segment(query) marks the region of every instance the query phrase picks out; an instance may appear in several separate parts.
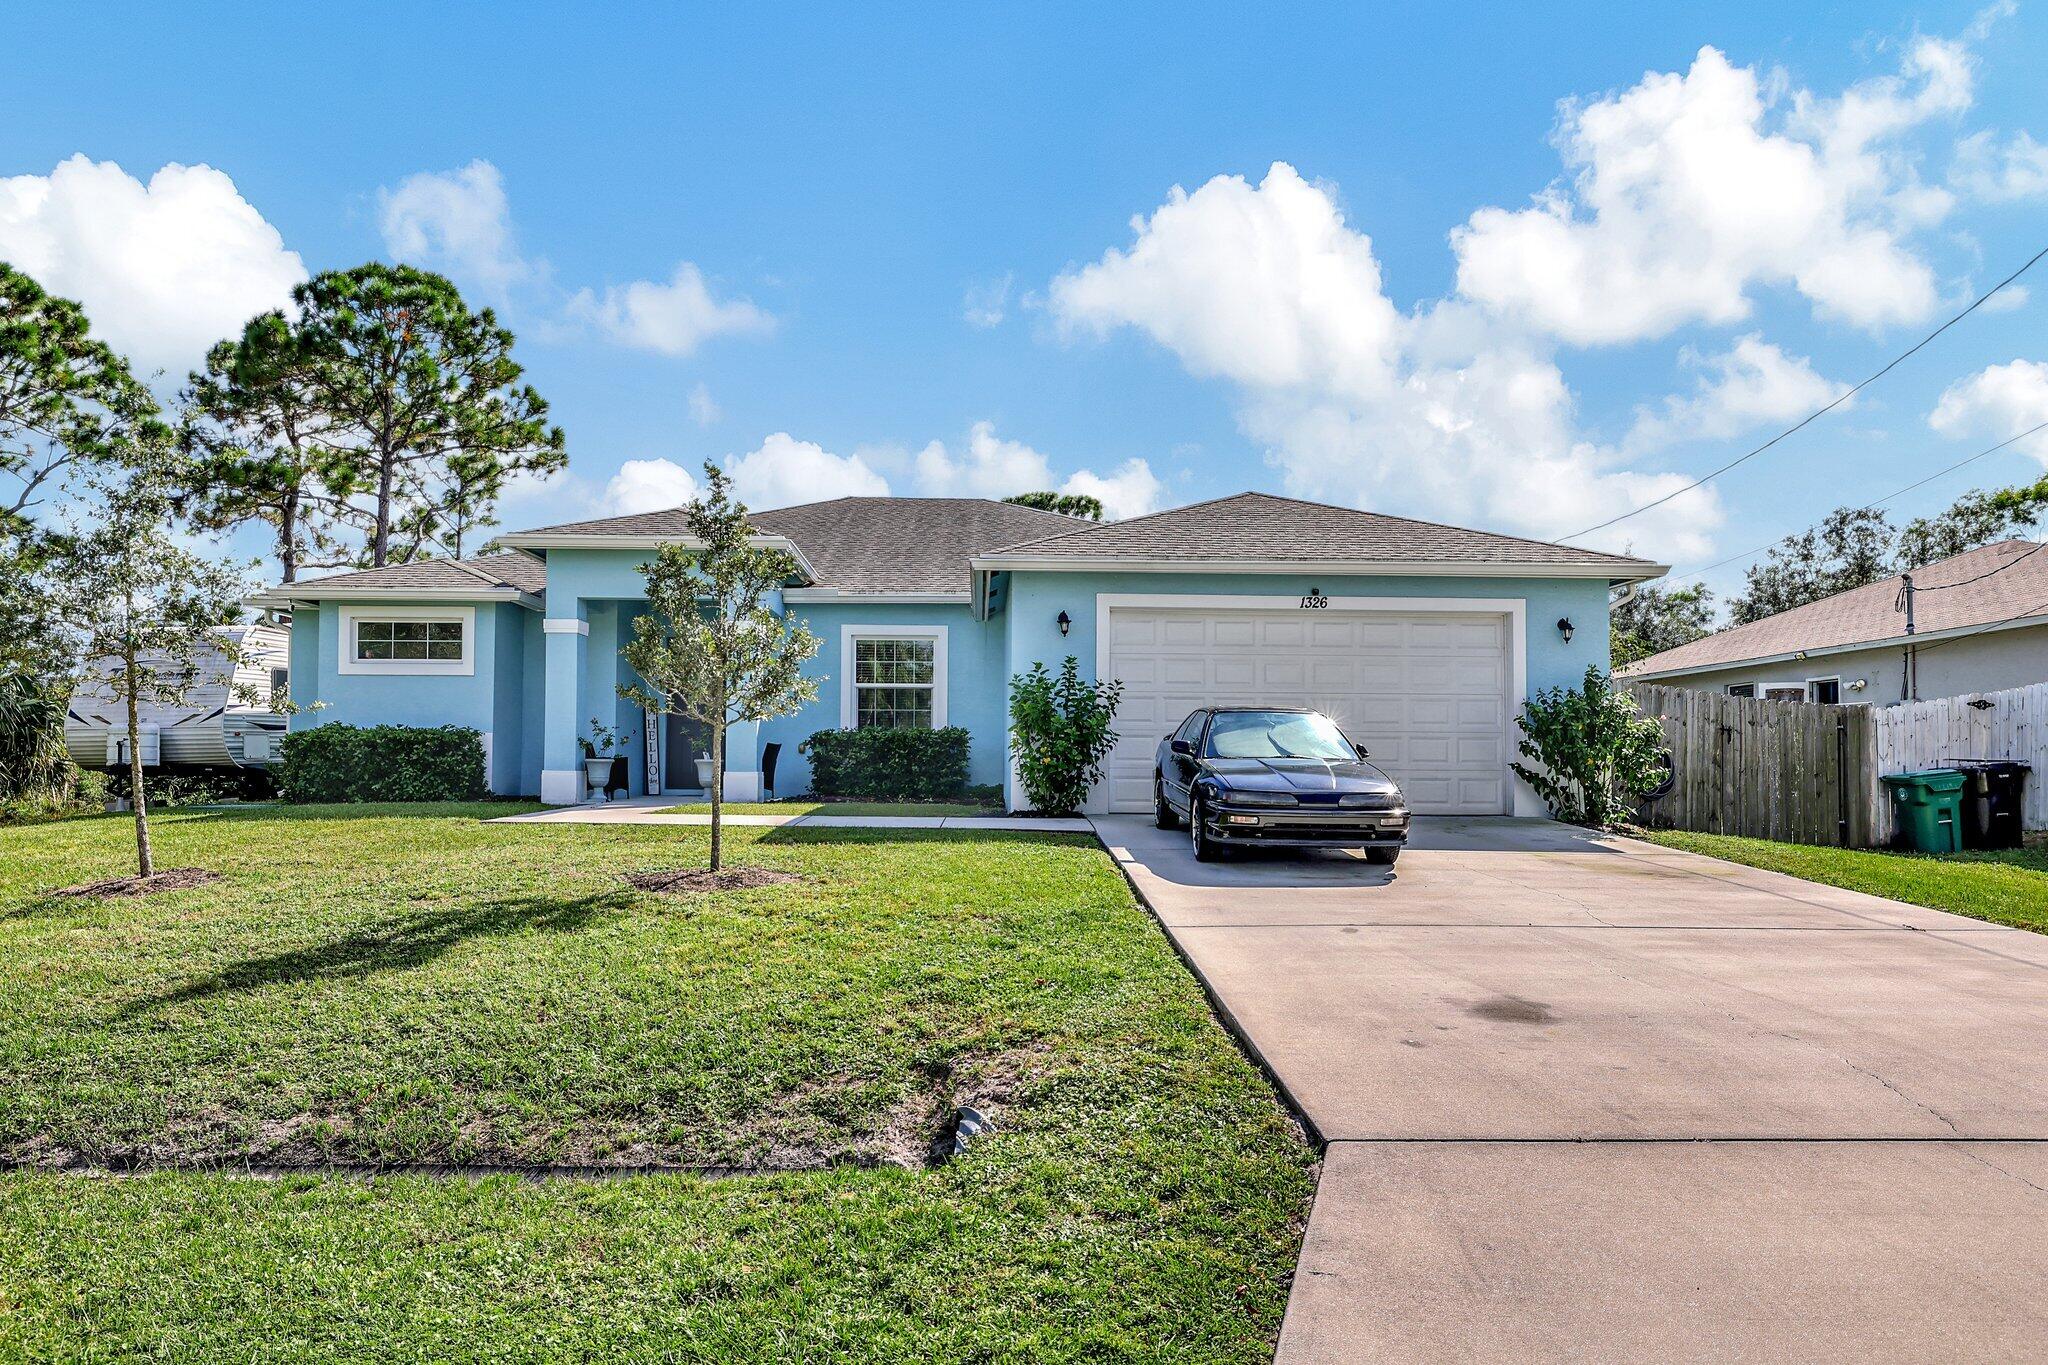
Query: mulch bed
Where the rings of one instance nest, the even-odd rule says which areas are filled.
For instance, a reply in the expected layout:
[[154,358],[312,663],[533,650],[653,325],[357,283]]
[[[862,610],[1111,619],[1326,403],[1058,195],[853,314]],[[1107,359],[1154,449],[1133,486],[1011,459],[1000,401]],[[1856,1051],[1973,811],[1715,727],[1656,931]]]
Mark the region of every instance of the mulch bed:
[[157,892],[194,888],[222,880],[221,874],[206,869],[189,867],[159,871],[148,877],[123,877],[64,888],[52,893],[57,896],[102,898],[149,895]]
[[677,894],[753,888],[799,881],[801,877],[794,873],[756,866],[729,867],[715,873],[705,868],[672,869],[626,873],[626,880],[637,889],[660,894]]

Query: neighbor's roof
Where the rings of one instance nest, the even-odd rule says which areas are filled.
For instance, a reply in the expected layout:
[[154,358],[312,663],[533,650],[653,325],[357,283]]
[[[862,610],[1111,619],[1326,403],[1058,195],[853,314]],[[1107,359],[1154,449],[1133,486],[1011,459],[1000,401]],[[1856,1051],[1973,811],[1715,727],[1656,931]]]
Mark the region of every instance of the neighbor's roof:
[[1663,573],[1667,567],[1625,556],[1253,492],[1248,492],[1118,522],[1087,525],[1052,537],[1012,545],[979,557],[981,568],[1081,567],[1103,561],[1124,561],[1173,566],[1327,565],[1334,570],[1370,566],[1394,571],[1483,573],[1490,570],[1556,568],[1562,575],[1637,579]]
[[[785,540],[798,550],[818,589],[849,594],[967,594],[970,590],[968,558],[992,548],[1086,525],[1077,518],[994,500],[968,498],[847,497],[750,514],[751,523],[765,536]],[[526,531],[502,538],[508,543],[537,545],[564,538],[614,538],[629,542],[678,539],[687,536],[685,509],[674,509],[584,521]]]
[[296,599],[344,598],[358,592],[382,595],[402,592],[477,599],[541,597],[546,586],[546,566],[539,558],[522,552],[506,551],[457,560],[425,559],[275,586],[251,600],[258,604],[283,606]]
[[[1642,678],[1715,669],[1821,651],[1882,644],[1905,638],[1905,619],[1897,601],[1903,579],[1897,576],[1859,587],[1653,655],[1616,671],[1619,676]],[[1921,636],[1985,628],[2048,613],[2048,557],[2041,544],[2013,538],[1985,546],[1913,570],[1915,634]]]

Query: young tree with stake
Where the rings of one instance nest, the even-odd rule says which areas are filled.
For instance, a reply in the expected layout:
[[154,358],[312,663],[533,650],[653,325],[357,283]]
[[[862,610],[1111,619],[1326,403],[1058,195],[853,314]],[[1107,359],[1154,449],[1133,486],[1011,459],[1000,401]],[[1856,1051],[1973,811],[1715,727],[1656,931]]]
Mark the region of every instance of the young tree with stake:
[[61,573],[50,576],[49,609],[80,669],[80,680],[95,682],[124,703],[139,878],[155,874],[141,747],[140,707],[145,703],[177,706],[188,702],[199,684],[199,667],[222,657],[230,671],[238,661],[238,645],[212,630],[235,619],[247,585],[239,573],[191,553],[171,537],[170,509],[174,483],[169,469],[172,433],[154,419],[138,425],[124,437],[135,447],[133,479],[109,491],[97,525],[70,538]]
[[796,571],[796,562],[786,552],[755,546],[745,507],[730,496],[730,481],[721,469],[706,463],[707,493],[684,508],[687,533],[698,545],[664,544],[653,563],[642,566],[650,610],[634,621],[634,637],[620,652],[645,684],[619,687],[619,694],[657,714],[682,714],[708,724],[712,733],[710,871],[722,869],[722,814],[726,732],[729,725],[789,715],[816,698],[817,683],[800,672],[823,644],[803,623],[780,616],[763,601]]

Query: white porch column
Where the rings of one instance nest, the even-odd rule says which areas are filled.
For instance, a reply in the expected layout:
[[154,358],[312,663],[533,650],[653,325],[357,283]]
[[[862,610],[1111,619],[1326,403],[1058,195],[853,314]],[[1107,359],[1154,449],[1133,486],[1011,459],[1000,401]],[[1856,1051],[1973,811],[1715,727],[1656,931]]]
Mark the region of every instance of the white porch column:
[[588,622],[582,616],[582,603],[574,603],[575,617],[549,617],[541,623],[546,639],[546,664],[543,706],[543,743],[540,800],[549,805],[571,805],[584,801],[586,781],[577,740],[580,734],[582,693],[586,668]]

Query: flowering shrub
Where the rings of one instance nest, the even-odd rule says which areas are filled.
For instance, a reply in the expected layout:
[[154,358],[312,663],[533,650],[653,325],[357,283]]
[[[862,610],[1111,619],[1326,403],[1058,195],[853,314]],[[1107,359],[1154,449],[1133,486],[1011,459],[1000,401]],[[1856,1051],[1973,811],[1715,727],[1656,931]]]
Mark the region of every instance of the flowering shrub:
[[1102,683],[1080,681],[1076,656],[1068,655],[1057,678],[1040,663],[1012,679],[1010,707],[1011,735],[1021,781],[1032,807],[1044,814],[1068,814],[1081,808],[1089,789],[1103,777],[1101,763],[1120,738],[1110,725],[1121,698],[1122,684],[1114,680]]
[[1597,827],[1619,824],[1631,813],[1634,800],[1652,792],[1665,777],[1659,759],[1664,747],[1661,726],[1643,715],[1628,693],[1614,691],[1597,666],[1589,666],[1580,689],[1550,688],[1529,700],[1517,722],[1524,734],[1518,752],[1542,766],[1512,765],[1514,771],[1535,787],[1559,820]]

